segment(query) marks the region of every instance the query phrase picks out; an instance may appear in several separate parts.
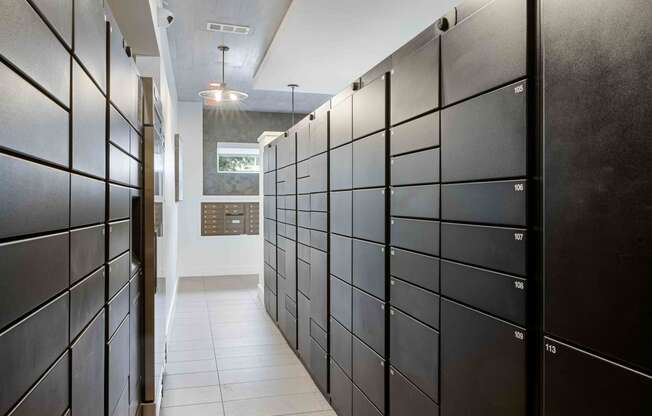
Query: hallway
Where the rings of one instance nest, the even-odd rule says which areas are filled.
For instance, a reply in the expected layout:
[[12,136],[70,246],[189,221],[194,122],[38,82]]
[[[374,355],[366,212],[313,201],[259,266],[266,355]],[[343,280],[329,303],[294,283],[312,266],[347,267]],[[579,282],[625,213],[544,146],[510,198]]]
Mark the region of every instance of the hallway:
[[267,315],[257,296],[257,275],[246,276],[195,278],[180,278],[176,306],[168,343],[168,358],[161,412],[162,416],[203,416],[207,415],[246,416],[297,415],[331,416],[335,415],[298,359],[284,340],[280,332]]

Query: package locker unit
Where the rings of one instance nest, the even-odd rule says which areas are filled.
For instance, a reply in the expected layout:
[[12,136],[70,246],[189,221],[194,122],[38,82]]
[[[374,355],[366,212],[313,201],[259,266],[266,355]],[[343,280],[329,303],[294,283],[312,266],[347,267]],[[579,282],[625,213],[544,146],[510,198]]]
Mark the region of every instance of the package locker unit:
[[122,35],[109,10],[101,0],[63,1],[56,2],[14,0],[3,3],[0,20],[4,33],[0,38],[0,89],[4,96],[0,111],[0,212],[0,276],[0,345],[3,381],[0,391],[0,414],[136,415],[141,401],[142,374],[141,221],[142,163],[140,81],[132,58],[127,55]]
[[[645,24],[652,16],[652,4],[640,0],[624,6],[582,3],[575,5],[557,0],[465,1],[386,59],[292,129],[297,136],[298,278],[298,348],[321,354],[304,362],[323,391],[323,377],[328,381],[325,393],[339,415],[484,415],[648,414],[652,406],[647,398],[652,392],[649,323],[652,310],[649,255],[652,250],[648,163],[652,150],[649,138],[651,101],[638,86],[651,84],[652,32]],[[315,159],[313,125],[327,107],[328,223],[327,308],[315,308],[315,295],[324,291],[320,262],[321,228],[315,228],[313,200]],[[627,25],[616,24],[627,15]]]

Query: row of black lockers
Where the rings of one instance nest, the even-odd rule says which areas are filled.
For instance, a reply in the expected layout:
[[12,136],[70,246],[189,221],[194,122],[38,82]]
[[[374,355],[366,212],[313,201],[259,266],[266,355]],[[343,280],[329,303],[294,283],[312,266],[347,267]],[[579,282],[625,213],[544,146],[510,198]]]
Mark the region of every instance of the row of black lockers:
[[277,224],[276,220],[277,216],[276,199],[277,178],[276,165],[276,147],[273,143],[264,147],[263,160],[263,195],[264,201],[263,205],[264,217],[264,222],[263,226],[264,234],[264,298],[265,308],[272,319],[277,322],[277,277],[276,273],[277,267]]
[[[583,53],[589,30],[572,33],[577,46],[572,55],[558,49],[543,62],[546,74],[556,85],[545,90],[547,110],[561,121],[545,123],[558,134],[544,137],[560,153],[547,154],[546,190],[551,204],[545,206],[547,222],[554,227],[546,240],[548,270],[545,306],[547,338],[540,345],[544,355],[544,386],[538,381],[534,349],[526,350],[526,342],[541,342],[540,324],[526,300],[529,291],[542,295],[537,278],[539,260],[528,256],[528,248],[536,247],[530,217],[538,211],[529,207],[543,204],[532,189],[538,151],[531,122],[535,92],[526,67],[526,54],[535,55],[527,38],[527,12],[535,10],[535,2],[497,0],[466,2],[446,17],[451,28],[424,32],[360,80],[358,92],[337,95],[329,112],[330,218],[330,332],[330,399],[339,414],[438,414],[498,414],[524,414],[544,408],[544,414],[572,414],[590,409],[593,414],[613,414],[624,408],[628,414],[646,414],[651,386],[646,352],[650,294],[645,263],[647,241],[637,225],[607,228],[600,252],[613,253],[627,246],[626,265],[605,254],[598,263],[592,254],[594,226],[577,227],[588,220],[565,211],[581,212],[587,198],[574,199],[574,193],[591,195],[593,214],[605,217],[604,177],[590,188],[573,184],[573,175],[584,175],[588,184],[601,163],[587,164],[583,155],[590,150],[602,155],[603,149],[574,139],[578,128],[565,114],[583,114],[582,120],[605,142],[618,139],[601,135],[605,125],[616,122],[638,146],[627,153],[634,163],[627,170],[632,175],[647,163],[636,152],[647,149],[640,121],[619,107],[597,118],[591,115],[605,91],[597,87],[607,82],[613,89],[624,77],[604,78],[591,67],[591,107],[570,98],[581,95],[568,76],[571,61]],[[548,3],[549,24],[542,26],[550,44],[557,47],[565,36],[558,19],[572,27],[569,6]],[[629,333],[633,341],[627,344],[596,330],[595,315]],[[592,295],[584,268],[608,291]],[[613,275],[631,272],[631,281],[614,292]],[[638,200],[632,202],[636,219],[643,224],[650,222]],[[636,25],[626,34],[644,44],[645,30]],[[647,16],[652,12],[647,4],[628,5],[628,10]],[[541,406],[528,402],[528,390],[543,392]],[[623,245],[625,229],[637,236],[637,245]],[[565,230],[577,230],[584,240],[572,243]],[[626,303],[621,326],[613,308]],[[637,74],[626,70],[625,81],[636,85]],[[297,154],[306,137],[298,126]],[[616,389],[606,388],[603,379],[617,379]],[[631,192],[614,189],[625,201],[633,198]],[[614,50],[622,51],[622,39],[613,38]],[[605,159],[620,169],[621,157]],[[575,265],[569,247],[583,260]],[[634,61],[643,72],[645,58]],[[573,103],[570,113],[559,103]],[[615,19],[618,10],[611,8],[609,17]],[[301,315],[299,311],[299,346],[301,342]],[[319,384],[319,372],[311,370]]]
[[0,344],[2,381],[0,391],[0,414],[37,414],[134,415],[140,400],[141,370],[141,324],[140,229],[142,168],[139,111],[139,79],[132,60],[124,52],[122,36],[110,13],[101,0],[64,1],[12,0],[2,3],[0,45],[0,90],[3,96],[0,113],[0,252]]

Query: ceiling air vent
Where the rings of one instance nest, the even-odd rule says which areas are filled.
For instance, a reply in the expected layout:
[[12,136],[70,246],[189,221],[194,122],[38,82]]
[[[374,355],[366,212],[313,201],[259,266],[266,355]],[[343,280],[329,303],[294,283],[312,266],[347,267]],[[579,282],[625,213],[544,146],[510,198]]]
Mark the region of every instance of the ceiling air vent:
[[250,27],[237,25],[220,23],[208,22],[206,28],[209,31],[229,33],[244,35],[248,35],[250,31]]

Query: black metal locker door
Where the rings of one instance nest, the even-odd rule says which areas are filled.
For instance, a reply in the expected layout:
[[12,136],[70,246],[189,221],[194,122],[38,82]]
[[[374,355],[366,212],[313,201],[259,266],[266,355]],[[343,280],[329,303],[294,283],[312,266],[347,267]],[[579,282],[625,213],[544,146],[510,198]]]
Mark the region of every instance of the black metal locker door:
[[524,416],[526,412],[526,333],[522,328],[512,325],[448,300],[442,300],[441,307],[441,407],[442,415],[453,416],[481,415],[486,416]]
[[[641,328],[652,328],[652,264],[650,260],[652,251],[652,178],[650,174],[652,117],[652,101],[649,93],[652,82],[652,34],[649,23],[652,19],[652,3],[645,0],[617,2],[579,0],[573,2],[543,1],[544,92],[545,192],[545,332],[652,373],[652,332]],[[608,336],[603,333],[604,327],[609,329]],[[591,33],[600,33],[597,40]]]
[[311,310],[310,315],[311,319],[317,323],[322,329],[327,328],[328,277],[327,270],[327,254],[319,250],[310,248],[310,302]]

